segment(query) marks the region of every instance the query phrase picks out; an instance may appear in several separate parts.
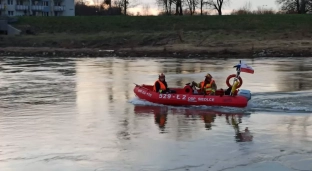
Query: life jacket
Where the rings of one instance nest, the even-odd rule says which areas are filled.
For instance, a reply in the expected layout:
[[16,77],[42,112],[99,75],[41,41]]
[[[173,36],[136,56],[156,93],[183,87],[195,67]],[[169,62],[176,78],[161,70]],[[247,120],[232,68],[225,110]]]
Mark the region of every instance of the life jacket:
[[208,94],[212,91],[211,85],[212,87],[212,83],[214,83],[214,81],[212,78],[210,82],[211,83],[204,85],[205,84],[205,80],[201,82],[201,88],[204,92],[205,90],[207,95]]
[[153,91],[157,92],[156,91],[156,83],[158,82],[160,85],[160,90],[164,90],[162,91],[166,90],[166,87],[161,81],[157,80],[157,82],[156,80],[154,84]]

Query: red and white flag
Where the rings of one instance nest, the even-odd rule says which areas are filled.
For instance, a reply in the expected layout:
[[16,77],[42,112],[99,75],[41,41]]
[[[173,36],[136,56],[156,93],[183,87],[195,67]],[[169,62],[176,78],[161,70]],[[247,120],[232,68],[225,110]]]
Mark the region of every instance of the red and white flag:
[[240,71],[242,72],[254,74],[254,69],[253,68],[249,66],[245,63],[242,61],[240,65]]

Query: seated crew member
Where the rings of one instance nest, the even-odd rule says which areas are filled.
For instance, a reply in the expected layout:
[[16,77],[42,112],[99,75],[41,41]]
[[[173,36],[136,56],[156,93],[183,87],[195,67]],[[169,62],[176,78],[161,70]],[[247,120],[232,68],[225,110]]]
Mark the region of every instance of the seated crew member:
[[217,86],[215,82],[212,78],[212,77],[209,73],[205,76],[205,80],[201,82],[198,85],[197,83],[193,81],[192,84],[192,85],[197,87],[201,89],[202,94],[211,95],[215,95],[215,91],[217,90]]
[[224,95],[230,95],[231,94],[232,86],[230,86],[224,93]]
[[153,91],[160,93],[165,93],[169,92],[168,85],[167,87],[167,82],[165,80],[165,76],[162,72],[159,76],[159,79],[155,81],[153,89]]

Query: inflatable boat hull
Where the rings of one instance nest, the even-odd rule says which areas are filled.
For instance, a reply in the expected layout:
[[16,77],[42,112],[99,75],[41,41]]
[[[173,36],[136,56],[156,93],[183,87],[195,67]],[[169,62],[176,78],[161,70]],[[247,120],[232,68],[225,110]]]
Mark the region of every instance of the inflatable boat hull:
[[170,88],[175,91],[175,93],[167,94],[160,94],[152,91],[153,86],[149,85],[141,85],[135,85],[134,92],[138,98],[154,103],[159,104],[177,106],[203,105],[208,106],[219,106],[238,107],[243,108],[247,106],[248,100],[250,100],[251,94],[248,94],[248,90],[243,90],[244,92],[242,93],[237,89],[234,95],[235,96],[225,95],[223,90],[217,90],[216,95],[201,95],[193,94],[192,88],[190,86],[186,86],[183,88]]

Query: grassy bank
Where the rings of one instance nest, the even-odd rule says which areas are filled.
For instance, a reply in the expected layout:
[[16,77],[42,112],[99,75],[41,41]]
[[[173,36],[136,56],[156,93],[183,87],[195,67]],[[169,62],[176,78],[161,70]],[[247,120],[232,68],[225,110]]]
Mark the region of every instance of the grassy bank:
[[45,47],[75,49],[84,48],[112,49],[120,51],[135,52],[139,52],[148,56],[152,53],[186,53],[236,55],[253,56],[259,54],[272,55],[279,56],[283,51],[283,55],[305,54],[305,56],[311,54],[312,22],[312,15],[235,15],[231,16],[142,16],[138,17],[122,16],[110,16],[102,17],[98,16],[90,17],[20,17],[19,22],[12,25],[24,31],[28,26],[36,35],[25,35],[10,37],[1,37],[5,41],[0,41],[1,47]]
[[183,29],[183,31],[195,31],[220,30],[224,30],[231,31],[235,30],[248,31],[278,31],[289,30],[287,31],[296,30],[312,30],[312,15],[233,15],[231,16],[170,16],[172,17],[164,16],[140,16],[136,17],[116,16],[106,16],[101,17],[99,16],[85,17],[81,16],[73,17],[21,17],[19,23],[15,24],[16,26],[29,25],[33,26],[38,31],[42,33],[60,33],[64,32],[69,33],[80,33],[84,34],[88,33],[107,32],[152,32],[161,32],[175,30],[175,27]]

